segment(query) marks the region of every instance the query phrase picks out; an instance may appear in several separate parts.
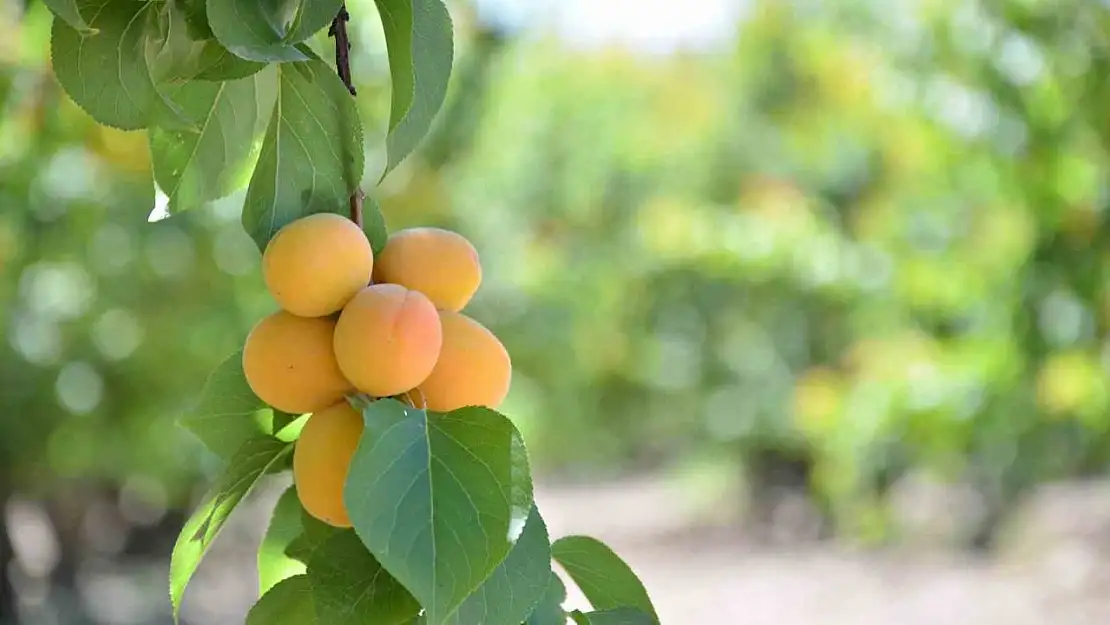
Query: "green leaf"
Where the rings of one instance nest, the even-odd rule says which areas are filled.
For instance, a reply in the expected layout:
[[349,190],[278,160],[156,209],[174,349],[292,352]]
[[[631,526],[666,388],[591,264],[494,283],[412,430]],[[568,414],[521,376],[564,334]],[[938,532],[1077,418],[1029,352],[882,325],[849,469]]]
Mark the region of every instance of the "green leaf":
[[206,0],[181,0],[180,5],[183,11],[192,38],[197,40],[212,39],[214,35],[208,22],[207,15]]
[[224,459],[229,458],[238,451],[245,441],[273,433],[273,413],[267,405],[254,394],[247,382],[242,367],[242,350],[230,356],[211,373],[202,391],[199,403],[190,415],[180,418],[179,423],[195,435],[212,451]]
[[244,442],[231,461],[203,504],[197,508],[181,530],[171,555],[170,572],[170,597],[176,622],[185,588],[207,550],[214,540],[237,505],[247,496],[259,479],[291,452],[294,446],[270,437],[259,437]]
[[54,73],[59,83],[73,100],[99,123],[126,130],[141,129],[153,124],[180,127],[188,124],[182,114],[155,86],[147,59],[146,50],[148,30],[156,30],[153,3],[130,0],[76,0],[82,14],[91,16],[89,25],[99,31],[94,35],[84,35],[62,20],[54,20],[51,38],[51,50]]
[[342,5],[343,0],[284,0],[280,1],[246,0],[208,0],[207,11],[210,26],[217,39],[236,55],[244,59],[269,62],[303,61],[310,58],[293,45],[305,40],[332,22]]
[[303,533],[301,521],[302,509],[295,488],[291,486],[284,492],[275,505],[269,524],[258,551],[259,593],[263,595],[284,579],[306,572],[305,563],[286,555],[286,550],[295,539]]
[[[193,80],[232,80],[253,75],[265,68],[267,64],[244,60],[235,56],[218,42],[203,34],[195,23],[204,16],[189,15],[197,9],[184,0],[168,0],[159,14],[159,25],[160,37],[148,41],[148,60],[155,83],[182,82]],[[207,28],[207,21],[202,24]]]
[[643,611],[658,621],[655,610],[641,581],[628,565],[606,545],[596,539],[585,536],[567,536],[552,543],[552,555],[579,587],[595,610],[607,610],[625,607],[633,607]]
[[376,0],[385,35],[392,83],[391,109],[387,147],[387,163],[382,175],[383,178],[416,148],[428,132],[434,119],[444,102],[453,62],[453,29],[449,13],[441,0]]
[[586,613],[576,610],[570,614],[577,625],[657,625],[657,621],[647,614],[634,608],[618,608],[611,610],[597,611]]
[[518,539],[532,507],[532,482],[522,437],[510,421],[495,411],[473,407],[442,414],[413,409],[393,400],[379,400],[364,409],[366,428],[352,462],[343,497],[356,532],[377,560],[422,603],[429,625],[443,625],[454,610],[504,561]]
[[546,592],[529,615],[524,625],[566,625],[567,615],[562,606],[566,601],[567,595],[565,587],[561,579],[552,571],[549,576]]
[[362,228],[371,244],[375,257],[380,254],[388,239],[388,232],[383,214],[377,201],[369,197],[365,197],[363,205],[363,221]]
[[311,561],[311,557],[319,547],[341,530],[339,530],[318,520],[302,508],[301,521],[302,532],[285,550],[286,555],[307,564]]
[[149,135],[154,175],[159,186],[168,197],[170,214],[178,213],[226,196],[245,185],[255,157],[255,135],[260,119],[264,119],[273,105],[273,93],[267,89],[266,78],[273,78],[266,72],[247,78],[222,82],[189,81],[173,92],[173,98],[187,114],[198,121],[198,131],[152,128]]
[[478,589],[467,598],[447,621],[452,625],[471,625],[477,623],[484,625],[520,625],[547,591],[552,572],[551,563],[551,550],[546,526],[537,508],[533,506],[532,511],[519,538],[506,558],[482,584]]
[[263,594],[260,600],[252,607],[247,616],[246,625],[317,625],[319,622],[316,617],[312,590],[308,576],[301,574],[285,579]]
[[53,14],[80,33],[86,35],[96,34],[98,31],[90,27],[81,14],[77,0],[44,0],[44,4],[51,10]]
[[319,622],[331,625],[402,625],[413,619],[420,611],[420,605],[400,583],[386,572],[375,558],[370,554],[354,532],[344,531],[332,535],[314,554],[308,568],[316,601],[316,612]]
[[243,226],[261,250],[281,226],[305,215],[322,212],[349,213],[349,198],[358,188],[364,164],[362,127],[352,97],[329,66],[318,58],[307,62],[281,64],[275,68],[279,73],[277,98],[254,173],[249,184],[242,215]]

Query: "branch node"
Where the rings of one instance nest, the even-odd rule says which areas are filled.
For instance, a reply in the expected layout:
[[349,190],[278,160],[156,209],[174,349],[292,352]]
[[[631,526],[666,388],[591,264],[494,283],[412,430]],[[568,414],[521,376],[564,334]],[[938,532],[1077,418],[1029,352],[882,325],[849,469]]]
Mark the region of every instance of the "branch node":
[[[356,96],[357,92],[353,84],[350,66],[350,55],[351,45],[347,25],[350,20],[350,15],[344,3],[333,20],[328,32],[329,37],[335,37],[335,59],[338,76],[352,96]],[[361,228],[363,224],[363,192],[359,187],[349,200],[350,219]]]

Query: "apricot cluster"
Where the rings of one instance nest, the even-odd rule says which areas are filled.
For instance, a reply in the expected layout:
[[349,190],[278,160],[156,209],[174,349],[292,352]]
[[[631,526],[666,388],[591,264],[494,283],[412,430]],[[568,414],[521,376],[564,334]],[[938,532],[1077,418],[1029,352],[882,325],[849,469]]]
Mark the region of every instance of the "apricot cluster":
[[499,339],[485,326],[461,312],[477,291],[483,277],[478,254],[468,239],[453,231],[428,227],[406,229],[392,234],[377,258],[360,226],[338,214],[318,213],[295,220],[278,231],[262,253],[263,281],[281,309],[260,320],[247,336],[243,351],[243,370],[249,386],[258,397],[277,410],[295,414],[311,413],[294,449],[293,477],[302,506],[313,516],[335,527],[350,527],[342,496],[348,469],[362,433],[363,420],[345,398],[359,392],[376,398],[397,397],[419,408],[445,412],[468,406],[498,407],[509,392],[512,361]]

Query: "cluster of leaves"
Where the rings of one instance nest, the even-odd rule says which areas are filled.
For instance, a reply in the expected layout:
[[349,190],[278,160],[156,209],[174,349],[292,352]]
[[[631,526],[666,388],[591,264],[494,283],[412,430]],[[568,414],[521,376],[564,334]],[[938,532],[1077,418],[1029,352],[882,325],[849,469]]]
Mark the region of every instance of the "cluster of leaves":
[[[470,407],[444,414],[410,408],[394,400],[351,397],[367,423],[343,494],[354,528],[342,531],[316,521],[302,509],[292,488],[279,501],[259,553],[260,599],[248,616],[248,623],[387,624],[557,625],[570,617],[580,624],[658,624],[658,617],[639,579],[619,557],[595,539],[576,535],[552,541],[533,498],[531,472],[522,437],[510,420],[495,411]],[[147,129],[154,179],[167,197],[171,215],[196,207],[247,186],[241,224],[260,249],[289,221],[317,212],[345,213],[360,197],[365,163],[363,129],[348,86],[311,43],[331,23],[335,34],[346,12],[341,1],[265,3],[248,0],[49,0],[55,16],[51,44],[54,73],[67,94],[97,122],[123,130]],[[196,412],[182,423],[227,463],[221,477],[181,531],[171,559],[170,595],[178,615],[187,583],[231,514],[263,477],[288,470],[299,429],[307,415],[288,415],[272,410],[251,393],[236,353],[211,375]],[[449,15],[440,0],[377,0],[389,54],[393,91],[384,176],[413,150],[427,132],[444,99],[453,56],[453,35]],[[565,611],[566,590],[552,563],[557,561],[590,601],[593,612]],[[382,244],[386,229],[372,206],[364,224],[376,247]]]

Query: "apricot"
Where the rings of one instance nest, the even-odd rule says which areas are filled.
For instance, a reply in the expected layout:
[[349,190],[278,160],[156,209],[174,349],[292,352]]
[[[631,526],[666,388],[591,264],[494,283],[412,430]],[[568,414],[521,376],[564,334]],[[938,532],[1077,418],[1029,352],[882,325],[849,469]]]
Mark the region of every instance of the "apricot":
[[335,213],[317,213],[292,221],[279,230],[266,246],[262,259],[262,268],[265,285],[281,308],[295,315],[307,317],[325,316],[339,311],[356,293],[371,281],[374,261],[371,245],[360,227],[351,220]]
[[463,309],[478,290],[482,277],[478,253],[470,242],[460,234],[444,229],[429,227],[418,227],[398,231],[390,237],[378,257],[374,275],[374,281],[397,284],[419,291],[428,297],[438,309],[458,312]]
[[309,416],[294,447],[293,462],[293,479],[298,498],[306,511],[321,521],[335,527],[352,527],[343,498],[343,493],[352,458],[358,446],[364,425],[361,415],[345,401]]
[[440,310],[441,323],[443,330],[443,343],[438,361],[429,376],[419,386],[411,399],[418,405],[422,402],[430,410],[445,412],[468,406],[482,406],[495,409],[503,402],[510,388],[512,366],[509,354],[499,339],[487,328],[475,320],[461,313]]
[[379,397],[396,395],[412,389],[424,381],[432,370],[440,353],[443,337],[439,316],[432,302],[423,294],[396,284],[375,284],[360,291],[344,308],[337,322],[334,338],[334,350],[340,370],[362,392]]
[[261,319],[247,336],[243,351],[243,371],[249,386],[259,398],[276,409],[295,414],[304,414],[325,408],[335,403],[354,390],[352,386],[342,375],[333,352],[333,339],[335,322],[328,318],[299,317],[284,311],[278,311]]

